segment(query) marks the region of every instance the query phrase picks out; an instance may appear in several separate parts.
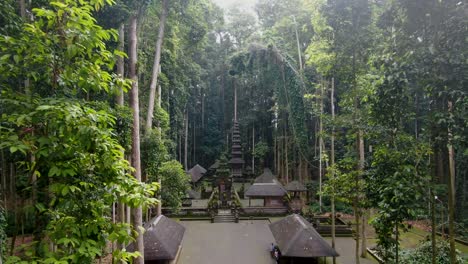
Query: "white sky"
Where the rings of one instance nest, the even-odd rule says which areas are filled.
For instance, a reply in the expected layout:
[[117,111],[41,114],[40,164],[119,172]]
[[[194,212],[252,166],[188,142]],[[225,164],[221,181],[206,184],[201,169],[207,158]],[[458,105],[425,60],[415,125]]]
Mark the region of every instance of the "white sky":
[[254,5],[255,7],[256,0],[211,0],[219,6],[226,10],[233,5],[238,7],[241,9],[249,9],[253,10]]

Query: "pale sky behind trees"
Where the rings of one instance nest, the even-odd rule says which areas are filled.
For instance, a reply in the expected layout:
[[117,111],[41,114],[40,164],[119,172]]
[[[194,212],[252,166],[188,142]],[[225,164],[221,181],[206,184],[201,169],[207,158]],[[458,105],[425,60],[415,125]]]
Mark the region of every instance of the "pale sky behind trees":
[[232,6],[236,6],[242,9],[249,9],[253,10],[254,5],[255,7],[256,0],[214,0],[212,1],[221,7],[226,10],[230,8]]

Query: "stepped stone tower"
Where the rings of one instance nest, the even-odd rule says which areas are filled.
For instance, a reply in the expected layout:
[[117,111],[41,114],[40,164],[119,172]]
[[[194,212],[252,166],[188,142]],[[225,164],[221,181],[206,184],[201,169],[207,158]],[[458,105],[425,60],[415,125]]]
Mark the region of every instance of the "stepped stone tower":
[[231,175],[234,179],[242,177],[243,173],[243,166],[245,162],[242,158],[241,145],[239,126],[237,120],[234,120],[232,134],[232,139],[231,158],[229,162],[229,163],[231,167]]

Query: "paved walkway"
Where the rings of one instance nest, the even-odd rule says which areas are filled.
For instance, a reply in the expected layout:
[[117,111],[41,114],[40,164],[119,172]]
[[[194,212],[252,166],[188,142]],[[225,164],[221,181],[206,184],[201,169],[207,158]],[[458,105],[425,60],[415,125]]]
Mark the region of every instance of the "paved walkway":
[[[349,237],[337,237],[335,240],[336,249],[337,251],[340,255],[341,256],[337,258],[337,264],[355,264],[355,245],[356,241],[353,238]],[[360,258],[360,263],[363,264],[376,264],[378,263],[372,256],[368,254],[368,258],[364,259],[365,258]],[[331,237],[325,237],[324,239],[331,245]],[[331,263],[331,258],[327,258],[330,259],[328,262]]]
[[[213,224],[207,221],[181,221],[180,223],[186,227],[186,230],[182,244],[182,249],[178,264],[273,264],[274,262],[269,253],[270,246],[274,239],[268,226],[269,221],[255,220],[253,221],[242,221],[238,224],[234,223],[217,223]],[[336,248],[340,255],[337,259],[337,264],[354,264],[355,240],[349,237],[338,237],[336,240]],[[360,264],[374,264],[378,263],[370,255],[368,259],[361,258]],[[331,238],[325,238],[331,245]],[[331,258],[328,258],[328,263],[331,263]]]
[[274,239],[268,227],[269,221],[253,220],[255,221],[242,221],[238,224],[234,223],[217,223],[213,224],[208,222],[194,221],[181,221],[180,223],[186,227],[186,230],[182,244],[182,249],[178,264],[273,264],[274,262],[269,253],[269,248]]

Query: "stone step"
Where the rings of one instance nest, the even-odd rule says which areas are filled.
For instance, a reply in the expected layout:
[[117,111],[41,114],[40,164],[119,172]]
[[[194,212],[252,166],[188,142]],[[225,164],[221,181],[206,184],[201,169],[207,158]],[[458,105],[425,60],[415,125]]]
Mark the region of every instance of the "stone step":
[[235,217],[232,215],[216,215],[213,222],[216,223],[232,223],[236,221]]
[[224,216],[226,215],[228,216],[232,215],[231,212],[230,208],[229,210],[220,210],[222,209],[218,210],[218,214],[216,215],[220,216]]

